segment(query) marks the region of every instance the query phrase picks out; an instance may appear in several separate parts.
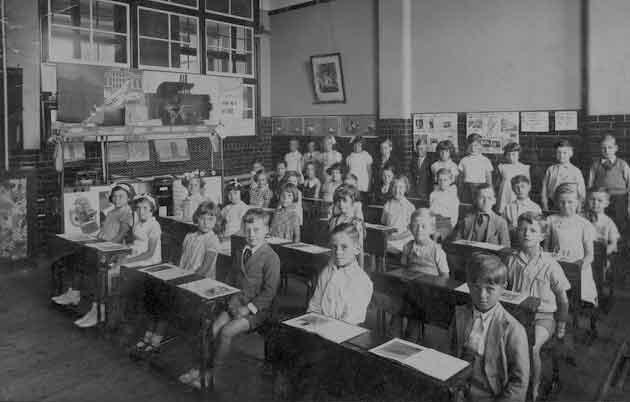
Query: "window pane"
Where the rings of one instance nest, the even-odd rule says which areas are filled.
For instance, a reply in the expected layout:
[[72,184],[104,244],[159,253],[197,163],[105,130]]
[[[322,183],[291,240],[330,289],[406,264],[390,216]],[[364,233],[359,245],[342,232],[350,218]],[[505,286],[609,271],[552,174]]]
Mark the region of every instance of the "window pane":
[[145,39],[140,39],[140,43],[139,64],[143,65],[163,67],[169,67],[168,47],[170,43],[164,41]]
[[89,61],[89,31],[56,27],[52,26],[51,29],[51,57],[57,60],[78,60]]
[[243,54],[234,52],[232,53],[233,65],[233,72],[239,74],[253,75],[252,53]]
[[230,26],[226,24],[223,24],[211,21],[206,21],[206,28],[207,44],[208,48],[215,48],[230,49]]
[[198,6],[197,0],[166,0],[177,5],[181,5],[190,7],[194,7],[197,8]]
[[89,28],[90,26],[90,0],[51,0],[51,11],[50,9],[53,24],[58,24],[78,27]]
[[168,14],[151,11],[150,10],[140,9],[139,12],[139,34],[142,36],[147,36],[155,38],[168,39]]
[[251,19],[253,14],[252,9],[252,0],[231,0],[231,14],[237,16],[249,19]]
[[211,72],[218,72],[229,73],[231,72],[229,60],[229,52],[221,51],[215,51],[209,49],[207,52],[207,70]]
[[249,86],[243,86],[243,118],[248,119],[253,119],[253,106],[254,100],[253,91],[253,87]]
[[222,13],[228,14],[229,12],[229,0],[205,0],[206,8],[207,10]]
[[94,61],[107,64],[116,63],[127,63],[127,37],[124,35],[111,34],[95,32],[93,36],[94,56]]
[[171,43],[171,67],[180,69],[185,70],[189,72],[199,72],[199,66],[197,54],[197,49],[181,45],[177,43]]
[[127,8],[121,5],[114,4],[101,1],[95,1],[93,7],[93,15],[94,21],[93,28],[110,32],[127,33]]
[[179,16],[175,15],[171,15],[171,39],[175,41],[188,43],[192,46],[197,47],[197,35],[198,37],[197,28],[197,18]]

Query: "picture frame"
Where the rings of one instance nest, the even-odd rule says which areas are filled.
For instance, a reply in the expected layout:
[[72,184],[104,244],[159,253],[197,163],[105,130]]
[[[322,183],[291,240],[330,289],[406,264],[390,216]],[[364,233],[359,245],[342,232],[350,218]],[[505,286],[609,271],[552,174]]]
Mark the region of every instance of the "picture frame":
[[312,55],[310,59],[311,64],[312,82],[315,99],[315,104],[338,103],[346,103],[342,65],[340,53]]

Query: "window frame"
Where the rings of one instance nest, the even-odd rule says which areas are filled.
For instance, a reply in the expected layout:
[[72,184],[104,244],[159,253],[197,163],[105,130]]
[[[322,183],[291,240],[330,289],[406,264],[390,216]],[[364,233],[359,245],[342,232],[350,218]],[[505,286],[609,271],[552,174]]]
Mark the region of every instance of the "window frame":
[[[243,109],[242,111],[243,115],[246,110],[251,110],[252,112],[252,116],[251,120],[256,122],[257,121],[256,110],[257,112],[256,98],[256,94],[257,84],[243,84],[243,89],[250,88],[252,89],[252,107],[250,108],[245,108],[245,105],[243,105]],[[242,120],[250,120],[249,118],[246,118],[242,116]]]
[[[204,27],[204,33],[205,47],[204,51],[205,65],[205,75],[213,75],[235,77],[256,79],[256,58],[255,37],[255,33],[253,27],[246,25],[232,23],[213,19],[206,17]],[[252,45],[251,56],[252,71],[251,74],[246,74],[230,72],[210,71],[209,66],[208,57],[207,53],[209,49],[207,32],[208,22],[213,23],[226,25],[230,27],[229,60],[230,67],[232,67],[232,54],[236,49],[232,45],[232,27],[242,28],[251,32]]]
[[255,12],[254,5],[254,1],[250,0],[251,14],[251,18],[244,17],[232,14],[231,12],[232,8],[232,0],[228,0],[229,2],[229,13],[224,13],[208,9],[206,4],[206,0],[201,0],[204,2],[203,7],[205,12],[211,14],[219,15],[252,22],[254,21],[254,16]]
[[[159,3],[169,5],[171,6],[184,8],[189,10],[193,10],[197,11],[199,8],[199,1],[201,0],[196,0],[196,5],[194,6],[189,6],[174,2],[171,0],[150,0],[157,3]],[[145,7],[146,9],[146,6],[139,6],[139,8],[141,7]]]
[[[201,28],[200,23],[200,18],[196,15],[185,14],[144,6],[137,6],[137,23],[136,27],[137,35],[137,69],[177,72],[195,74],[202,74],[201,70],[202,68],[200,50],[202,43],[200,33]],[[171,67],[172,60],[171,57],[172,55],[171,44],[176,43],[183,43],[180,41],[175,41],[171,39],[171,15],[173,15],[196,19],[197,33],[197,59],[198,69],[194,71],[173,67]],[[141,35],[140,24],[140,10],[146,10],[158,13],[167,14],[168,26],[168,39],[155,38]],[[169,67],[148,65],[142,64],[140,56],[141,49],[140,42],[143,39],[155,40],[158,41],[168,43],[168,53]]]
[[[47,14],[48,53],[47,58],[49,62],[60,63],[70,63],[88,65],[94,65],[112,67],[131,67],[131,37],[130,4],[116,0],[89,0],[90,8],[90,28],[75,27],[58,24],[53,23],[52,0],[47,0],[48,11]],[[57,57],[53,51],[53,41],[52,32],[53,26],[62,28],[63,29],[88,32],[90,39],[90,53],[94,53],[94,33],[99,33],[120,36],[126,37],[126,51],[127,63],[117,63],[101,62],[97,60],[88,60]],[[99,29],[94,29],[93,5],[96,1],[120,6],[124,6],[126,10],[126,34],[106,31]]]

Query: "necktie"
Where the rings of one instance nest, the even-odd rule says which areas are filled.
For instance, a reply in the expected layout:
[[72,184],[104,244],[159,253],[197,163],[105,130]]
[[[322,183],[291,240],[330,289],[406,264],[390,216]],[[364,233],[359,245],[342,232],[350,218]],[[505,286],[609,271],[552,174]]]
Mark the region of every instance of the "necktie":
[[470,350],[480,355],[483,355],[483,347],[484,349],[483,340],[483,333],[484,327],[483,320],[480,314],[475,314],[475,316],[471,331],[468,338],[468,346]]
[[609,170],[612,169],[613,165],[613,164],[610,160],[606,159],[601,162],[602,166],[605,170]]
[[248,261],[252,255],[252,251],[250,248],[246,248],[243,254],[243,265],[246,265]]
[[477,223],[477,225],[482,225],[484,222],[485,217],[489,216],[488,215],[483,213],[479,213],[481,214],[478,214]]

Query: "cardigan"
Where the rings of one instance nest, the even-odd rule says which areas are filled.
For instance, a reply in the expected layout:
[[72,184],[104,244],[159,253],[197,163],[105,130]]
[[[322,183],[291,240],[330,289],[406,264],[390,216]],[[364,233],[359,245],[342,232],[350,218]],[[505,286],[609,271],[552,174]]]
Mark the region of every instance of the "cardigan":
[[491,210],[488,214],[489,218],[485,235],[481,238],[473,238],[475,223],[477,218],[478,212],[474,212],[467,215],[459,221],[454,230],[454,239],[459,240],[463,239],[496,244],[508,247],[511,245],[508,227],[506,220],[493,212]]

